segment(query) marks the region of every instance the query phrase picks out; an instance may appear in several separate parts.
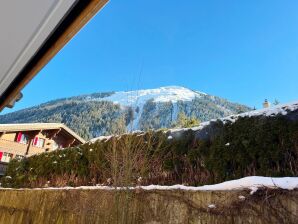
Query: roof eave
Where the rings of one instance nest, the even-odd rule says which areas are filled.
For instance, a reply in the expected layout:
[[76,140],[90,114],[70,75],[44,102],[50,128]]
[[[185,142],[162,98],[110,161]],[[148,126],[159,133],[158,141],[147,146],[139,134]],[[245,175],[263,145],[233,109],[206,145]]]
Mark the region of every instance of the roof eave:
[[[60,123],[40,123],[43,125],[38,124],[30,123],[27,124],[12,124],[10,125],[14,127],[2,128],[0,128],[0,133],[6,132],[7,133],[11,132],[26,131],[48,130],[62,129],[70,135],[76,140],[82,144],[83,144],[87,141],[81,137],[77,134],[71,129],[64,124]],[[38,125],[39,126],[34,126],[34,125]],[[20,125],[22,126],[24,127],[20,127]],[[1,123],[0,126],[1,127]],[[48,124],[48,128],[47,126]]]
[[15,102],[19,100],[20,92],[51,59],[63,48],[86,23],[110,0],[78,0],[78,3],[72,9],[69,13],[58,26],[55,30],[43,45],[38,51],[31,59],[22,70],[0,97],[0,111],[7,107],[12,107]]

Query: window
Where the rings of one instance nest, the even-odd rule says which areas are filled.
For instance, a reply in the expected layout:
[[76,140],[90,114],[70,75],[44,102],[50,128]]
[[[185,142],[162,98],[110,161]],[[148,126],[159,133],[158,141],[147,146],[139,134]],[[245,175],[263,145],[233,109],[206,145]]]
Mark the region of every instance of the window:
[[45,139],[39,138],[37,146],[40,147],[44,147]]
[[24,144],[27,144],[29,140],[28,136],[24,134],[22,134],[22,137],[20,142]]
[[21,132],[19,132],[17,136],[17,137],[16,141],[23,144],[27,144],[29,140],[29,139],[28,135],[25,134]]
[[36,136],[32,144],[37,147],[41,147],[40,148],[44,147],[45,139],[37,137]]
[[6,162],[6,163],[10,162],[11,158],[12,160],[13,154],[11,153],[3,152],[1,158],[1,162]]

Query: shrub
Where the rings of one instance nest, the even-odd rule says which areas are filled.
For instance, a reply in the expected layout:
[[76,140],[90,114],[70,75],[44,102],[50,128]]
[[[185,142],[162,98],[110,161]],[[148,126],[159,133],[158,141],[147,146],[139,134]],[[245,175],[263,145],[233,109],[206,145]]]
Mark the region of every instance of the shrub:
[[211,124],[212,129],[217,130],[206,138],[200,138],[198,132],[191,130],[183,131],[179,137],[167,138],[172,133],[164,131],[137,133],[114,136],[109,139],[85,144],[79,147],[66,149],[34,156],[21,161],[14,160],[9,164],[6,175],[12,178],[2,178],[3,187],[25,187],[62,186],[69,185],[73,186],[103,184],[117,186],[128,186],[140,184],[161,184],[165,185],[178,184],[198,185],[215,183],[251,175],[278,176],[298,176],[298,122],[288,119],[284,115],[274,117],[247,117],[239,118],[236,122],[223,124],[220,120]]

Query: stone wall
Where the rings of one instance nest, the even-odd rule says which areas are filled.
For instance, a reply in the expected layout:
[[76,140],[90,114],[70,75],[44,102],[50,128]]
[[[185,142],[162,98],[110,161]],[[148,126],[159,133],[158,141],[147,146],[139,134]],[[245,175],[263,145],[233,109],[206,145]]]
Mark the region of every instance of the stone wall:
[[145,223],[149,224],[170,223],[240,223],[271,223],[298,223],[298,191],[263,190],[259,191],[252,195],[245,191],[213,192],[170,191],[129,191],[72,189],[68,190],[8,190],[2,189],[0,192],[0,223],[12,223],[16,224],[27,223],[121,223]]

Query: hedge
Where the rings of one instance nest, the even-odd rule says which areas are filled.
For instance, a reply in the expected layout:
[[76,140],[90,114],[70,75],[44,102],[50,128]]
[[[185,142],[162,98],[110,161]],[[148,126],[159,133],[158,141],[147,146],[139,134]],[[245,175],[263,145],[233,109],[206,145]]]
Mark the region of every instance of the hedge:
[[144,133],[137,133],[114,136],[109,139],[98,141],[94,143],[87,143],[78,147],[65,149],[33,156],[20,161],[14,160],[8,166],[6,176],[1,179],[3,187],[35,187],[58,186],[101,185],[128,186],[154,184],[168,185],[177,184],[191,185],[195,186],[220,182],[252,175],[273,176],[298,176],[298,122],[290,119],[286,116],[279,115],[274,117],[246,117],[240,118],[234,123],[223,123],[219,120],[211,124],[217,133],[204,139],[199,139],[197,131],[189,130],[183,131],[179,137],[169,138],[171,131],[151,131]]

